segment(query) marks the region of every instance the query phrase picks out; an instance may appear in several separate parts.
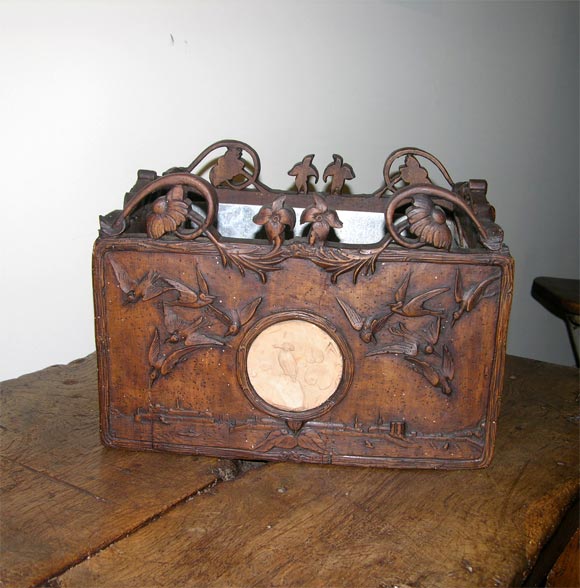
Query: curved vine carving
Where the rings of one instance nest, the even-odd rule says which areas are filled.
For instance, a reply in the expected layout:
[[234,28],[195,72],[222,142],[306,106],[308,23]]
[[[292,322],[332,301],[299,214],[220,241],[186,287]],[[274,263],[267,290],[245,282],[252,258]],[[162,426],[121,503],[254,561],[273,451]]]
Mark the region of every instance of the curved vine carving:
[[[441,228],[447,220],[444,210],[452,212],[460,211],[470,219],[477,231],[481,242],[487,249],[496,250],[501,249],[502,241],[495,233],[489,233],[464,200],[449,190],[430,184],[418,184],[408,186],[397,191],[389,201],[385,214],[385,220],[388,231],[396,243],[406,248],[413,249],[429,245],[442,248],[449,248],[451,241],[446,231]],[[411,215],[415,214],[415,224],[419,226],[417,239],[408,238],[398,231],[395,225],[395,216],[397,209],[407,203],[412,203],[410,210]],[[419,225],[419,220],[425,221]]]
[[[148,230],[153,229],[153,234],[149,233],[150,238],[159,238],[171,230],[178,230],[177,220],[182,212],[187,214],[189,207],[184,197],[184,186],[190,188],[204,199],[207,205],[207,214],[196,230],[178,233],[182,239],[195,239],[215,223],[218,209],[218,198],[214,187],[206,181],[199,177],[183,173],[172,173],[153,180],[130,197],[124,208],[117,216],[113,223],[109,224],[105,218],[101,217],[101,231],[108,236],[118,236],[126,230],[126,219],[148,196],[164,189],[170,189],[170,194],[155,201],[153,214],[147,222]],[[180,202],[186,204],[186,208],[176,204]],[[170,201],[172,207],[170,212]]]
[[[124,210],[101,217],[101,235],[108,237],[120,236],[130,224],[132,234],[146,232],[150,239],[174,238],[190,241],[202,236],[208,239],[219,253],[223,267],[233,267],[243,275],[251,271],[265,283],[269,272],[280,270],[284,260],[294,256],[307,259],[329,273],[333,284],[340,275],[352,272],[354,284],[360,276],[374,274],[381,251],[394,243],[409,250],[427,246],[442,250],[450,250],[454,243],[461,248],[482,246],[494,252],[502,248],[504,234],[494,221],[492,208],[485,198],[487,184],[481,180],[472,180],[467,183],[455,184],[443,164],[428,152],[413,148],[405,148],[395,151],[388,157],[384,167],[385,186],[373,194],[378,197],[391,193],[385,200],[386,210],[376,204],[382,201],[364,196],[341,195],[346,181],[355,177],[352,167],[337,153],[323,171],[324,182],[332,178],[329,195],[313,192],[312,203],[304,208],[299,222],[311,224],[307,238],[308,248],[296,235],[289,247],[283,247],[286,233],[295,229],[296,218],[293,206],[302,206],[297,196],[308,193],[310,179],[319,180],[319,173],[313,162],[313,153],[306,156],[289,171],[295,178],[297,194],[273,191],[259,181],[260,161],[255,149],[240,141],[224,140],[210,145],[187,167],[173,168],[160,177],[153,171],[141,170],[134,188],[127,194]],[[349,210],[348,199],[356,197],[366,209],[384,212],[387,234],[376,246],[356,251],[339,245],[325,246],[331,230],[341,228],[343,224],[327,197],[340,202],[342,208]],[[253,202],[257,198],[261,208],[252,219],[264,229],[273,249],[267,253],[259,247],[250,252],[223,238],[217,230],[218,191],[232,202]],[[213,153],[220,149],[225,151],[209,168],[209,182],[191,172]],[[427,160],[437,168],[452,190],[434,185],[421,160]],[[239,192],[251,186],[255,187],[259,196],[237,200],[232,190]],[[207,209],[205,215],[197,212],[192,194],[202,197]],[[264,197],[269,197],[269,204],[264,204]],[[396,162],[402,160],[397,170]]]
[[[218,158],[216,163],[211,167],[209,175],[212,185],[216,187],[223,185],[236,190],[242,190],[251,185],[258,187],[265,187],[257,181],[260,173],[261,166],[259,157],[256,151],[249,145],[240,141],[230,140],[221,140],[209,146],[196,157],[185,169],[188,172],[192,173],[195,168],[214,151],[222,148],[226,148],[225,154]],[[241,158],[244,151],[248,153],[252,160],[252,170],[246,169],[246,162]],[[236,178],[243,178],[236,183]]]
[[[396,184],[402,180],[406,185],[432,183],[430,178],[426,169],[420,165],[418,158],[423,158],[434,164],[451,188],[455,185],[449,173],[440,160],[430,153],[424,150],[410,147],[406,147],[394,151],[389,155],[384,165],[383,174],[385,186],[375,192],[375,195],[382,196],[387,192],[394,192]],[[398,171],[393,172],[393,168],[396,160],[405,157],[403,165],[399,166]]]

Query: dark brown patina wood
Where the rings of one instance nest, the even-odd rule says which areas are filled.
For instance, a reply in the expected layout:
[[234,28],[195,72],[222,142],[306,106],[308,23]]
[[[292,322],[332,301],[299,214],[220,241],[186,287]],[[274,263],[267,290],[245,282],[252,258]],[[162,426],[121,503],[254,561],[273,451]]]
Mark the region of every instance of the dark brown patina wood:
[[[332,177],[329,194],[310,191],[310,181],[319,177],[310,154],[288,172],[296,179],[296,193],[275,191],[258,181],[260,164],[256,152],[244,143],[223,140],[205,150],[189,167],[173,168],[160,178],[153,172],[140,172],[136,186],[126,197],[124,210],[104,216],[94,254],[94,281],[103,440],[109,446],[255,459],[378,466],[445,468],[482,467],[490,463],[493,452],[513,283],[513,263],[485,198],[486,184],[480,180],[456,184],[435,156],[410,147],[392,153],[384,167],[385,185],[369,196],[341,195],[345,183],[355,172],[336,153],[324,173],[325,181]],[[246,356],[256,336],[268,327],[292,318],[320,326],[341,350],[343,371],[336,392],[318,409],[298,410],[269,405],[254,388],[246,369]],[[344,226],[338,211],[357,209],[384,212],[387,231],[380,242],[363,246],[328,241],[332,230]],[[268,241],[222,238],[215,226],[219,202],[260,204],[253,223],[264,228]],[[210,183],[190,173],[217,148],[226,149],[209,170]],[[319,385],[322,368],[314,357],[302,370],[311,385]],[[297,218],[293,207],[302,208],[301,223],[310,224],[306,238],[288,238]],[[281,376],[295,380],[296,361],[288,345]],[[434,186],[429,174],[439,172],[449,187]],[[193,199],[205,206],[205,218],[191,204]],[[434,166],[434,172],[421,165],[423,159]]]

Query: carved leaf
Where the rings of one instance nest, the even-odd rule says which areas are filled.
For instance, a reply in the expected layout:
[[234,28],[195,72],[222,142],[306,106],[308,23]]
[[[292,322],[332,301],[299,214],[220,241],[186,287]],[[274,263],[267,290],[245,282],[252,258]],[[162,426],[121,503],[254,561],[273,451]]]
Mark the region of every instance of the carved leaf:
[[341,194],[345,181],[352,179],[355,177],[354,171],[350,165],[343,162],[343,158],[337,154],[333,154],[333,162],[326,167],[323,176],[323,180],[326,182],[329,177],[333,177],[330,189],[330,194]]
[[427,170],[420,165],[418,160],[412,155],[407,155],[405,159],[404,165],[399,168],[403,181],[408,184],[419,184],[430,183]]
[[303,448],[318,453],[326,453],[325,444],[322,438],[316,431],[312,430],[302,430],[301,434],[298,437],[298,445]]
[[229,183],[238,176],[242,175],[247,179],[247,175],[244,169],[245,163],[242,159],[242,148],[237,146],[227,147],[226,153],[218,159],[215,166],[211,168],[209,176],[211,183],[217,187],[224,183]]
[[262,443],[256,446],[256,449],[266,452],[275,447],[278,447],[286,449],[292,449],[298,445],[298,441],[294,435],[284,430],[271,431]]

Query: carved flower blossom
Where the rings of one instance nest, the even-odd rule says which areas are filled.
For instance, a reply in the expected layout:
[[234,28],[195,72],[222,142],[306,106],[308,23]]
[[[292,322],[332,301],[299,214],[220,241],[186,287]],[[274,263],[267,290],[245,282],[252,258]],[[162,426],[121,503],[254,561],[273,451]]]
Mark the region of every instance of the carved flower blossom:
[[253,222],[258,225],[263,225],[269,240],[273,242],[275,247],[279,247],[282,243],[284,239],[284,232],[286,226],[293,228],[295,224],[295,214],[293,209],[284,207],[285,195],[274,200],[271,207],[263,206],[257,214],[253,218]]
[[188,210],[188,206],[184,199],[184,188],[179,185],[174,187],[165,195],[156,199],[153,204],[152,213],[147,216],[146,222],[148,235],[154,239],[158,239],[168,232],[175,231],[186,219]]
[[329,208],[325,199],[317,194],[313,195],[314,200],[314,204],[304,210],[300,219],[300,223],[312,223],[311,229],[309,235],[309,242],[311,246],[317,243],[321,245],[325,242],[331,227],[336,228],[342,228],[343,224],[334,210]]
[[432,245],[437,248],[446,249],[450,248],[452,241],[452,235],[450,230],[446,223],[446,213],[438,206],[434,205],[431,199],[425,196],[419,195],[414,198],[413,205],[406,209],[406,214],[410,224],[410,230],[418,237],[421,242]]

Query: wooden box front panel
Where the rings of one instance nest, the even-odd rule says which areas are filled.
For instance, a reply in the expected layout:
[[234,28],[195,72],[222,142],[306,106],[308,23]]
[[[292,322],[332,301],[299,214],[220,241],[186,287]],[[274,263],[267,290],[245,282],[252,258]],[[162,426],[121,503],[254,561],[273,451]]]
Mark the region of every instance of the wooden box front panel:
[[[373,275],[360,276],[356,284],[346,275],[333,282],[330,273],[300,255],[300,247],[286,245],[286,259],[261,282],[255,274],[224,267],[215,249],[202,242],[154,242],[134,238],[100,239],[95,248],[95,297],[103,441],[110,446],[256,459],[400,467],[460,468],[485,466],[492,457],[513,278],[511,258],[505,253],[460,253],[383,250]],[[267,245],[237,244],[237,250],[251,252]]]

